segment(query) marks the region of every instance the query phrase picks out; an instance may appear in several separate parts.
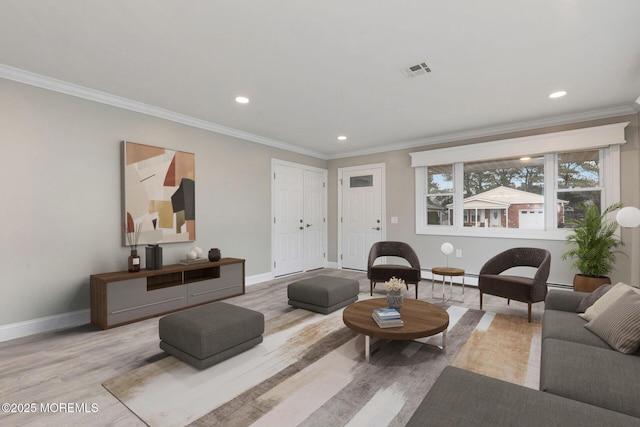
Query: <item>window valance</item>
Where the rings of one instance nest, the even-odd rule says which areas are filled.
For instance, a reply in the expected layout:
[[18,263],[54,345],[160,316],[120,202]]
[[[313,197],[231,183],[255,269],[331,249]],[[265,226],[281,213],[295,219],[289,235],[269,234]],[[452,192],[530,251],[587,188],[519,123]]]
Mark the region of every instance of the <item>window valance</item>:
[[625,144],[624,129],[630,122],[622,122],[607,125],[531,136],[507,139],[475,144],[410,153],[412,160],[412,167],[419,167],[464,162],[476,161],[510,157],[541,155],[561,151],[565,152],[609,147],[613,145]]

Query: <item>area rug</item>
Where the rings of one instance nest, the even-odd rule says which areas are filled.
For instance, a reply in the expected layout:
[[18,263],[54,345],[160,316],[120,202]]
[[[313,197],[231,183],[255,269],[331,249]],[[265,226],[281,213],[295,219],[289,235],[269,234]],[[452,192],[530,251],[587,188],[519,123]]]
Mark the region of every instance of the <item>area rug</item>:
[[[445,366],[452,364],[472,370],[487,370],[489,376],[506,371],[516,373],[507,379],[524,385],[533,370],[528,362],[536,350],[535,342],[541,328],[523,328],[527,332],[511,334],[511,338],[504,338],[512,320],[519,323],[517,318],[452,306],[447,308],[450,318],[446,353],[420,342],[373,340],[370,364],[364,361],[364,338],[344,326],[340,310],[325,316],[298,309],[292,309],[266,322],[263,344],[200,372],[172,357],[167,357],[107,381],[102,385],[149,426],[329,426],[404,426]],[[509,354],[518,354],[516,361],[502,357],[490,362],[496,369],[488,369],[483,360],[487,357],[494,358],[492,350],[493,345],[500,345]],[[442,337],[436,336],[422,341],[440,345]],[[474,350],[477,346],[485,356],[478,356]]]

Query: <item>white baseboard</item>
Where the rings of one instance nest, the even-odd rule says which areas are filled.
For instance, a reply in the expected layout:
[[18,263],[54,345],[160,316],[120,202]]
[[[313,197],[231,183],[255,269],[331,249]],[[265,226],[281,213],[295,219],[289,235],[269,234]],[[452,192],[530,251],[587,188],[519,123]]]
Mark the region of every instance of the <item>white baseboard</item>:
[[78,326],[90,323],[90,309],[82,310],[54,315],[36,319],[0,326],[0,342],[6,341],[31,335],[39,333]]
[[[448,284],[452,279],[454,284],[461,285],[464,277],[464,282],[465,286],[472,286],[477,287],[478,280],[477,276],[472,276],[467,275],[463,276],[456,276],[452,277],[450,276],[446,276],[446,283]],[[432,280],[432,276],[436,283],[441,283],[443,278],[441,275],[436,275],[433,277],[431,270],[422,270],[421,274],[421,278],[425,280]]]
[[261,283],[267,281],[271,280],[274,278],[272,272],[267,272],[269,273],[266,273],[245,277],[245,286],[249,286]]
[[[0,325],[0,342],[7,341],[39,333],[48,332],[55,330],[80,326],[90,323],[90,309],[84,309],[76,311],[49,316],[31,320],[4,325]],[[245,277],[245,285],[250,286],[274,279],[272,272],[266,273]],[[327,268],[333,268],[337,269],[337,263],[327,263]],[[423,272],[423,279],[425,275],[425,272]]]
[[[3,342],[39,333],[48,332],[55,330],[80,326],[90,323],[90,309],[84,309],[76,311],[49,316],[0,326],[0,342]],[[272,272],[251,276],[245,278],[245,285],[249,286],[273,279]]]

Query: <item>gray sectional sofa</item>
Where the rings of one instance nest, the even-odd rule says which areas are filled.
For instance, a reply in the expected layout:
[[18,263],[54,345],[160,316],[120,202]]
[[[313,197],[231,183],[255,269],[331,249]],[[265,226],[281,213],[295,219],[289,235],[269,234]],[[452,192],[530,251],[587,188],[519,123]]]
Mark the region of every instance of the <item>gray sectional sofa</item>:
[[542,346],[540,382],[540,390],[534,390],[453,367],[447,367],[439,377],[408,423],[407,426],[453,426],[462,425],[487,426],[640,426],[640,351],[630,355],[623,354],[613,349],[604,341],[584,327],[587,322],[578,316],[576,310],[587,293],[551,290],[546,297],[542,329]]

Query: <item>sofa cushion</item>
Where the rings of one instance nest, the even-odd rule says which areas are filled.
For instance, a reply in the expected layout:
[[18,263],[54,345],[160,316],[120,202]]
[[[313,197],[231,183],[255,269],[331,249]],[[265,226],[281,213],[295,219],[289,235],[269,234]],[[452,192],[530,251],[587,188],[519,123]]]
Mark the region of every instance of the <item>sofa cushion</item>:
[[579,313],[583,313],[590,307],[603,295],[615,285],[609,284],[605,284],[600,286],[595,290],[582,299],[581,303],[576,311]]
[[626,355],[615,351],[577,343],[549,338],[545,338],[542,344],[540,390],[633,416],[640,417],[640,406],[638,402],[638,386],[640,382],[640,357],[632,355]]
[[626,284],[619,282],[603,295],[590,307],[583,313],[577,315],[588,321],[592,320],[612,304],[627,291],[630,290],[640,293],[640,289],[632,287]]
[[612,347],[622,353],[629,354],[635,352],[640,344],[640,294],[630,290],[624,294],[615,302],[594,319],[586,324],[585,327],[605,341]]
[[607,349],[611,348],[606,342],[590,331],[585,328],[587,322],[581,318],[574,312],[569,312],[553,310],[545,310],[543,315],[542,330],[542,338],[552,338],[579,343],[592,346]]
[[550,289],[545,299],[545,310],[555,310],[571,312],[575,314],[578,307],[582,300],[589,294],[585,292],[573,291],[568,291],[557,289]]
[[558,396],[542,392],[450,366],[443,371],[406,425],[409,427],[436,426],[448,427],[453,426],[516,426],[520,427],[557,426],[567,427],[600,426],[640,426],[640,419]]

